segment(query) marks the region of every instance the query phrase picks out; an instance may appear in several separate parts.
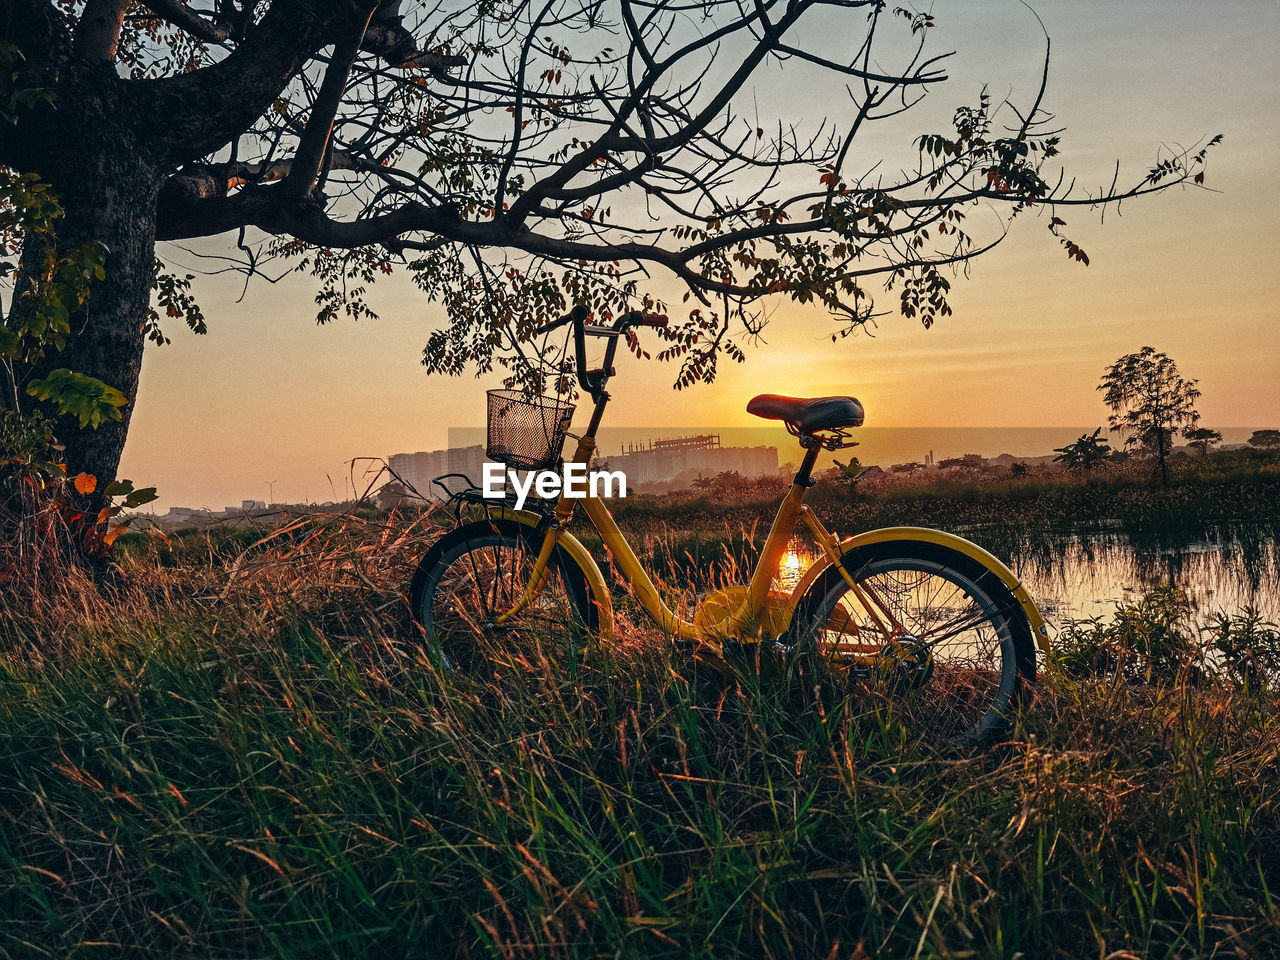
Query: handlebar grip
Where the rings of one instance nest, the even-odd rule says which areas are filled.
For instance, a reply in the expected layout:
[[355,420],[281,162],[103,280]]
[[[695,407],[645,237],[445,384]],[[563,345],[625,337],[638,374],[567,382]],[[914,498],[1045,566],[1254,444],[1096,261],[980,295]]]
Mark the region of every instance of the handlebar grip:
[[571,322],[580,323],[586,320],[590,313],[589,308],[579,303],[567,315],[536,328],[535,333],[540,334],[549,332]]
[[623,314],[618,318],[614,328],[619,331],[623,331],[632,327],[645,326],[658,328],[668,326],[668,317],[664,314],[648,314],[637,310]]

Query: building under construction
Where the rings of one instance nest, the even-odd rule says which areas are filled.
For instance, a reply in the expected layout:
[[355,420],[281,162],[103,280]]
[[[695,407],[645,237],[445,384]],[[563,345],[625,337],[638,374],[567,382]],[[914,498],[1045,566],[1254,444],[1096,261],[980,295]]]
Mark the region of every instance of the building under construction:
[[727,447],[721,445],[721,437],[717,433],[648,441],[648,444],[627,444],[619,454],[600,458],[601,467],[613,470],[622,470],[626,475],[629,488],[645,484],[667,484],[677,480],[690,481],[699,476],[712,476],[725,472],[736,472],[745,477],[776,475],[779,468],[777,450],[773,446]]
[[[624,471],[629,489],[645,484],[688,486],[695,479],[734,471],[745,477],[777,475],[779,467],[777,449],[771,446],[724,447],[717,433],[626,444],[620,453],[608,456],[597,455],[592,468]],[[429,500],[442,499],[443,493],[431,483],[435,477],[449,473],[465,474],[477,485],[482,481],[485,450],[482,445],[393,455],[388,460],[391,470],[417,494]]]

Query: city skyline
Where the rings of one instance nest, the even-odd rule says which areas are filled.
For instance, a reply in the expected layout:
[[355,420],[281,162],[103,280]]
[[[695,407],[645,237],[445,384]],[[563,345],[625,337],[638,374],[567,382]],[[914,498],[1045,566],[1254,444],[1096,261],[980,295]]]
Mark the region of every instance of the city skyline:
[[[993,462],[1007,457],[1031,463],[1049,461],[1060,447],[1092,431],[1083,427],[909,428],[859,428],[857,442],[851,449],[819,455],[818,472],[831,468],[835,460],[856,457],[865,467],[879,467],[889,473],[895,466],[916,462],[934,467],[944,461],[976,455]],[[356,464],[361,470],[340,490],[333,490],[329,496],[287,499],[272,496],[278,481],[261,481],[256,488],[269,490],[266,498],[254,495],[254,483],[245,484],[241,494],[218,501],[191,503],[156,501],[141,511],[160,516],[171,510],[233,515],[275,507],[336,506],[367,494],[372,499],[380,487],[398,477],[410,479],[422,494],[430,494],[433,478],[448,473],[462,473],[479,485],[485,455],[483,427],[451,429],[451,443],[444,448],[393,453],[374,458],[363,458]],[[790,476],[802,452],[784,429],[767,426],[712,429],[730,450],[757,450],[764,446],[776,454],[777,474]],[[677,428],[632,428],[602,428],[596,462],[625,466],[626,447],[686,437],[688,433]],[[1254,428],[1227,427],[1218,448],[1244,447]],[[1110,438],[1114,449],[1125,449],[1120,432],[1103,428],[1103,435]],[[431,466],[405,469],[406,458],[425,458]],[[1193,449],[1181,438],[1175,439],[1175,448],[1189,452]],[[628,473],[629,489],[651,481],[643,477],[634,481]],[[393,473],[382,473],[385,465]]]

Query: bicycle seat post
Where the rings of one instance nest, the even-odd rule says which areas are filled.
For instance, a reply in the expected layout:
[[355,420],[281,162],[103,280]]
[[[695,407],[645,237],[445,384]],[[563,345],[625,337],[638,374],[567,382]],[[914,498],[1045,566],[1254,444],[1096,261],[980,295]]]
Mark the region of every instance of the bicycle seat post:
[[795,476],[793,481],[795,485],[807,488],[815,485],[817,481],[812,478],[812,470],[823,445],[819,438],[811,436],[800,436],[801,446],[805,448],[805,454]]

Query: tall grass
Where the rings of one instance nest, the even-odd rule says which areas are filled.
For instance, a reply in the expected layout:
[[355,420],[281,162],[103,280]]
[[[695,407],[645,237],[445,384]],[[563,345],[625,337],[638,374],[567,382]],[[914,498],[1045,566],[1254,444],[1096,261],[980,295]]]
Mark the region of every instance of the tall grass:
[[1273,956],[1280,940],[1279,702],[1267,685],[1135,684],[1116,671],[1079,678],[1051,667],[1015,738],[986,755],[952,753],[884,695],[814,672],[764,680],[749,668],[721,672],[650,640],[565,652],[556,637],[471,673],[439,673],[407,641],[396,593],[421,543],[404,526],[344,523],[298,528],[256,548],[183,554],[163,568],[147,550],[131,562],[156,599],[111,621],[90,618],[70,627],[78,654],[37,664],[11,655],[0,670],[0,956],[447,956],[1148,957]]

